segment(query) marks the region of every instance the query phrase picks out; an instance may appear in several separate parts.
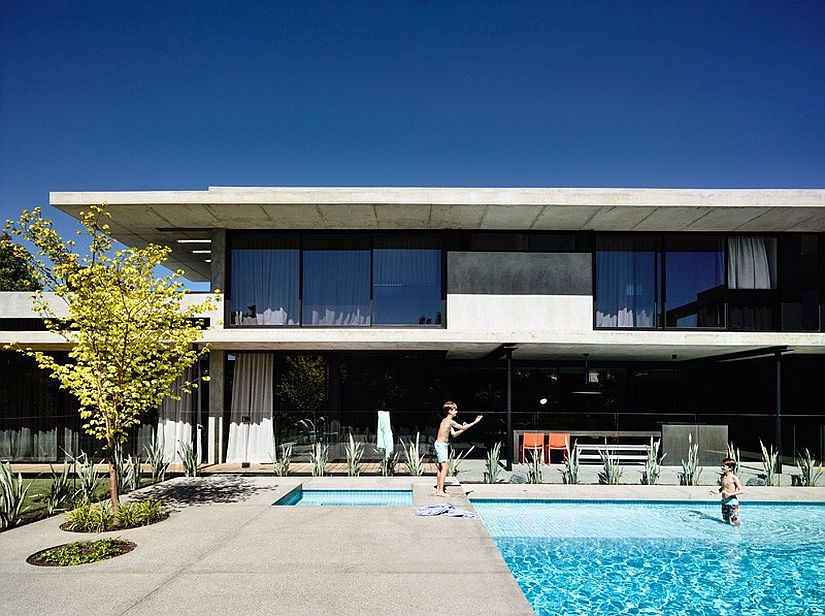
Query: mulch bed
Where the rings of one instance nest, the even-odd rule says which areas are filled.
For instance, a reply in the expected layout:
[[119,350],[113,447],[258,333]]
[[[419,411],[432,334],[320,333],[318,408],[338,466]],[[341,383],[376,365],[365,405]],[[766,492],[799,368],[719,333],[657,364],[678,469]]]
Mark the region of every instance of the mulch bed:
[[[37,566],[57,567],[64,566],[74,566],[77,564],[91,564],[89,563],[77,563],[62,565],[46,561],[43,557],[43,553],[68,546],[73,544],[63,544],[45,549],[29,556],[26,560],[27,563]],[[116,557],[130,552],[136,548],[136,544],[130,541],[125,541],[120,545],[114,547],[113,553],[103,558],[98,559],[90,562],[98,562]],[[89,541],[85,542],[77,542],[80,554],[85,555],[92,554],[97,541]]]
[[[112,526],[112,527],[101,532],[107,532],[128,530],[150,526],[163,521],[169,518],[170,514],[167,512],[149,524],[130,527],[126,527],[119,525],[116,521]],[[93,531],[75,530],[68,527],[68,523],[64,522],[59,528],[64,531],[69,532],[73,532],[87,534],[94,534],[99,531]]]

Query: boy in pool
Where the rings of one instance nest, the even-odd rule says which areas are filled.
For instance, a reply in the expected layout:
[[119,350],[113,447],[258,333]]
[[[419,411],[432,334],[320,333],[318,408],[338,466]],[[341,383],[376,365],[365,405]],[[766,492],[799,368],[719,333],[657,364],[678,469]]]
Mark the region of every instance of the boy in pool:
[[436,440],[434,446],[437,459],[438,469],[436,491],[437,496],[447,497],[448,496],[445,490],[445,484],[448,467],[448,445],[450,436],[457,436],[472,426],[476,424],[482,419],[482,415],[478,415],[473,422],[458,424],[454,419],[457,414],[457,403],[450,401],[446,401],[443,406],[443,411],[445,416],[440,423]]
[[[736,463],[732,458],[726,457],[721,462],[722,473],[718,490],[722,497],[721,504],[723,520],[738,527],[740,523],[739,518],[739,504],[737,496],[744,493],[740,481],[733,473]],[[709,493],[713,495],[716,491],[711,490]]]

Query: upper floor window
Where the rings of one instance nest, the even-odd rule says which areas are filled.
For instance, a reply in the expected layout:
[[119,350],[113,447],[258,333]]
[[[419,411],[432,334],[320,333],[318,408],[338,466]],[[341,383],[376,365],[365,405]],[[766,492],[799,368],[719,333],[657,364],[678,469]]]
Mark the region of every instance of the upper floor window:
[[717,236],[669,235],[664,238],[664,251],[663,255],[665,326],[680,328],[718,328],[724,326],[725,256],[723,238]]
[[442,237],[436,234],[361,233],[235,232],[229,235],[229,323],[234,326],[303,326],[442,325]]
[[618,328],[655,328],[657,267],[655,237],[650,235],[605,235],[595,238],[595,327]]

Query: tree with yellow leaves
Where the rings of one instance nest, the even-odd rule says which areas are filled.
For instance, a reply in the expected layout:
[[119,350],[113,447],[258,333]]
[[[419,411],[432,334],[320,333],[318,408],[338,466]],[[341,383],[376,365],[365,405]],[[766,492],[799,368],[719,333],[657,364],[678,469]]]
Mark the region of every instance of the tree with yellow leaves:
[[[183,305],[183,299],[188,292],[183,283],[181,270],[162,277],[155,276],[155,268],[165,262],[170,252],[169,248],[151,244],[145,247],[115,250],[106,219],[111,216],[104,205],[92,205],[79,215],[89,246],[80,252],[75,240],[64,241],[38,208],[23,212],[19,220],[6,222],[6,232],[35,246],[38,253],[31,265],[42,290],[34,291],[34,308],[44,319],[48,330],[60,336],[72,345],[67,363],[61,363],[46,352],[14,344],[9,346],[31,357],[79,401],[84,430],[104,443],[108,461],[112,507],[116,511],[119,505],[119,486],[114,461],[115,448],[125,440],[129,428],[139,424],[142,414],[159,406],[165,397],[188,393],[198,382],[185,381],[182,392],[172,392],[175,381],[208,350],[205,346],[196,346],[203,325],[196,315],[215,308],[215,297],[211,295],[202,303]],[[43,290],[65,303],[68,315],[59,317],[53,301]]]

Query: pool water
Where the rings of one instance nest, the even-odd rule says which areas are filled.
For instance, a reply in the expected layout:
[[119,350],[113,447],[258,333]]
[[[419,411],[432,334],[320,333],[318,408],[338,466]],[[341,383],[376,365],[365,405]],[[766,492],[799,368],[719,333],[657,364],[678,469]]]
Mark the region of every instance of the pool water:
[[275,505],[323,506],[409,506],[413,505],[412,491],[408,490],[297,490],[290,493],[275,503]]
[[719,503],[607,503],[473,500],[473,506],[481,517],[520,586],[537,614],[671,614],[796,615],[825,614],[825,506],[789,504],[776,505],[743,503],[740,513],[742,526],[738,529],[722,522]]

